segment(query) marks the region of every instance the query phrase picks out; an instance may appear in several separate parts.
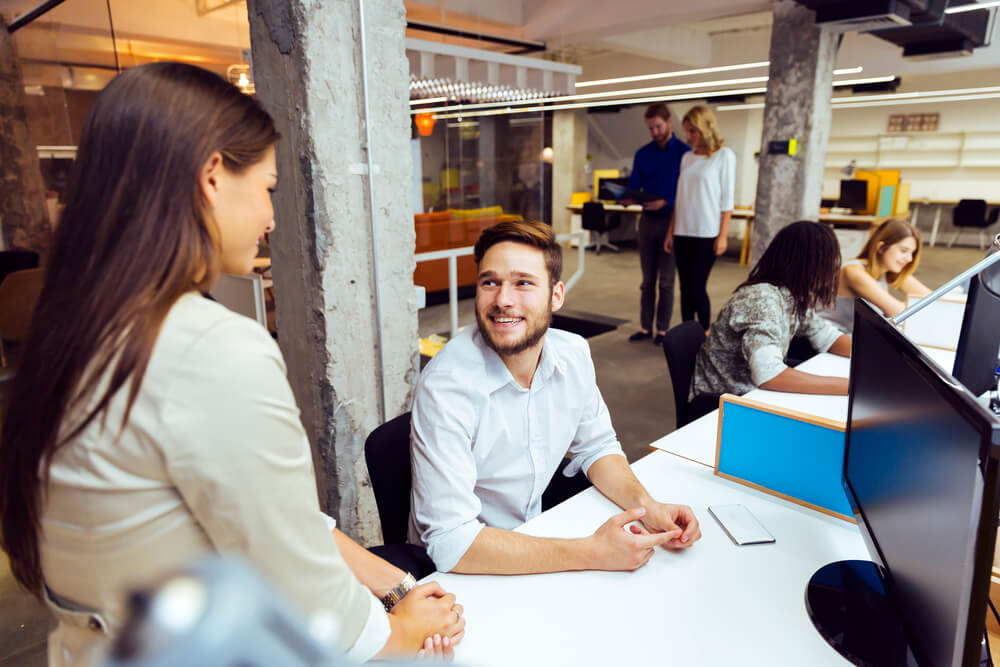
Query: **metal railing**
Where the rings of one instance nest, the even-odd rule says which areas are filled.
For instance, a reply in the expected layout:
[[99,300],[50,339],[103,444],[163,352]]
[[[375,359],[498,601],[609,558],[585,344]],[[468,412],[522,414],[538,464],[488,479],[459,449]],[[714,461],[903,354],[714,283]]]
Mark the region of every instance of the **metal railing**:
[[[473,245],[465,247],[420,253],[415,255],[416,262],[420,262],[443,259],[448,259],[449,292],[450,336],[455,337],[458,331],[457,257],[472,255],[474,251]],[[578,244],[578,264],[575,272],[565,283],[566,293],[577,283],[584,273],[584,265],[585,249],[588,233],[584,231],[570,233],[556,235],[556,240],[562,242],[576,240]]]

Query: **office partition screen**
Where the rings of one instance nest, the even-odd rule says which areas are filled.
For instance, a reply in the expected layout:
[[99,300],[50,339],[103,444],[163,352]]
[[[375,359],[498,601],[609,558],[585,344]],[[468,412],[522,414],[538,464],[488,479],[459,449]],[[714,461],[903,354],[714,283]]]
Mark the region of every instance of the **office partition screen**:
[[872,308],[860,302],[856,305],[844,482],[873,559],[885,568],[885,588],[902,624],[908,642],[919,662],[928,665],[978,665],[997,519],[996,462],[991,451],[1000,431],[996,418],[977,403],[972,395],[932,362]]

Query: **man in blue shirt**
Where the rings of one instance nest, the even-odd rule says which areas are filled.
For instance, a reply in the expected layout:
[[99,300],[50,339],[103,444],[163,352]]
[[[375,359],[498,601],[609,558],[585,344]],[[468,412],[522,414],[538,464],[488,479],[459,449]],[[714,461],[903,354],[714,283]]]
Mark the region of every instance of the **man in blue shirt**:
[[[660,344],[668,328],[673,306],[673,292],[675,263],[673,255],[664,251],[664,243],[674,205],[682,155],[691,148],[672,135],[670,111],[665,103],[656,103],[649,106],[645,113],[645,121],[653,140],[636,151],[628,189],[640,190],[660,197],[643,203],[643,212],[640,219],[638,245],[642,275],[641,292],[640,329],[628,339],[633,343],[653,337],[652,331],[654,310],[656,315],[656,333],[653,343]],[[659,286],[659,301],[656,297],[657,281]]]

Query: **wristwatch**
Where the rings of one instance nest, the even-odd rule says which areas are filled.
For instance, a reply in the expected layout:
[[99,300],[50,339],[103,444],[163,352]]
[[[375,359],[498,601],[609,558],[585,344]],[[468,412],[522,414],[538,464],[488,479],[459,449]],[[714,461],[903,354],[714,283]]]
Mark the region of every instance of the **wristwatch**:
[[392,589],[387,595],[381,598],[381,600],[386,612],[390,612],[397,603],[411,590],[416,586],[416,581],[412,574],[407,572],[399,584]]

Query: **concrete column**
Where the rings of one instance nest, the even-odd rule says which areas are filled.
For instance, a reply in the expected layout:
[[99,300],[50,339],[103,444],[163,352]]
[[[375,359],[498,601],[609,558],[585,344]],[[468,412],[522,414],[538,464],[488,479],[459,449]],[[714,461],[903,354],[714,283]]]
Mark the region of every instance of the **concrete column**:
[[45,204],[45,191],[35,142],[30,139],[23,101],[23,79],[12,36],[7,32],[7,22],[0,15],[0,217],[5,247],[33,250],[39,253],[44,261],[51,244],[52,230]]
[[570,232],[570,212],[565,208],[570,202],[572,192],[589,188],[591,184],[585,183],[584,167],[587,153],[587,113],[585,109],[553,111],[552,144],[554,155],[552,167],[552,193],[551,200],[553,229],[558,234]]
[[[322,508],[338,520],[339,527],[366,545],[380,541],[377,514],[363,456],[364,437],[382,421],[382,396],[386,419],[408,410],[417,367],[417,322],[413,282],[415,237],[412,206],[408,103],[408,63],[404,50],[405,11],[402,0],[364,0],[370,146],[366,138],[360,2],[321,2],[317,0],[248,0],[257,96],[274,116],[281,135],[277,158],[280,182],[275,199],[277,228],[271,240],[279,341],[314,454]],[[380,356],[376,303],[377,296],[382,326]],[[370,182],[368,158],[374,163],[374,178]],[[374,194],[374,213],[369,205],[370,187]]]
[[[814,12],[790,0],[774,0],[770,52],[770,77],[766,95],[756,200],[752,256],[759,259],[773,237],[781,228],[799,219],[816,219],[821,198],[825,152],[830,130],[832,82],[837,46],[837,35],[819,30],[814,24]],[[768,154],[769,141],[784,141],[795,137],[798,145],[796,156]]]

